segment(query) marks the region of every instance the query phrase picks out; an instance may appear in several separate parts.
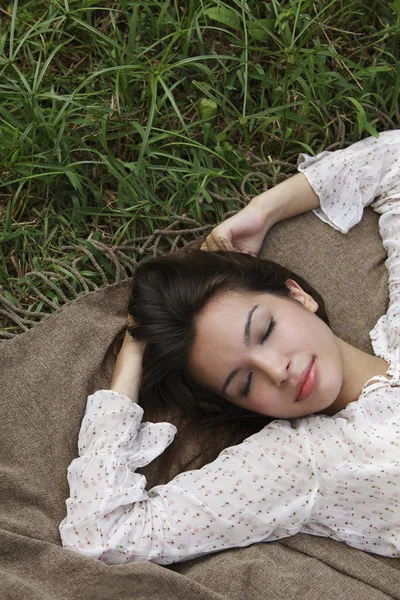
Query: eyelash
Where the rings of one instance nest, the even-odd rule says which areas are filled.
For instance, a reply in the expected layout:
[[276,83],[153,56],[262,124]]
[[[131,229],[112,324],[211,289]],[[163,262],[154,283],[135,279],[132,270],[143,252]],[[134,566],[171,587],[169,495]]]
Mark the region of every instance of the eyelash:
[[[263,344],[263,343],[269,336],[272,332],[275,327],[277,322],[276,320],[272,318],[270,325],[268,329],[265,333],[260,343]],[[240,394],[245,397],[249,395],[251,380],[253,373],[254,372],[251,372],[248,377],[245,387]]]
[[272,318],[270,326],[264,335],[261,341],[261,345],[267,339],[272,332],[276,325],[276,320]]

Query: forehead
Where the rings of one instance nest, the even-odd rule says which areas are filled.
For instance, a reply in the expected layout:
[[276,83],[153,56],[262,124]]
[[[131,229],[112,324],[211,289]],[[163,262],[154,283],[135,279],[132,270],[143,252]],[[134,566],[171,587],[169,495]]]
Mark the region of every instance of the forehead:
[[266,309],[276,307],[277,303],[284,299],[273,295],[269,293],[261,292],[230,291],[219,294],[211,299],[205,306],[197,318],[198,322],[217,314],[221,314],[244,313],[244,311],[249,310],[255,305],[261,306]]
[[223,340],[229,343],[238,343],[243,337],[243,333],[250,316],[252,324],[259,322],[261,316],[268,317],[277,308],[277,304],[284,299],[266,293],[250,292],[227,292],[211,299],[197,317],[195,321],[195,341],[192,349],[193,353],[205,351],[206,347],[215,346],[220,347]]

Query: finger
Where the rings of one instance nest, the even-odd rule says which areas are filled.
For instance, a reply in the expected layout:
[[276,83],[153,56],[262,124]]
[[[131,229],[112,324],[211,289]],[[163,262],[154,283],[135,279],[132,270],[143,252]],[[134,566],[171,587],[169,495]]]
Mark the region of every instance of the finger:
[[209,251],[213,251],[218,250],[218,246],[213,242],[211,238],[207,238],[203,244],[201,245],[200,250]]
[[219,247],[221,250],[230,251],[237,251],[234,246],[231,239],[227,237],[221,235],[218,239],[218,243]]

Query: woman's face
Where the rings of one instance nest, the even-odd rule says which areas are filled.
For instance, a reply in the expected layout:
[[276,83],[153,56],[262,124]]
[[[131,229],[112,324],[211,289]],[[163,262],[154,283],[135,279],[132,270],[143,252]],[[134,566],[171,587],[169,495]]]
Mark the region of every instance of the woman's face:
[[[196,320],[196,335],[189,359],[189,371],[196,381],[209,390],[244,408],[274,418],[295,418],[322,411],[331,405],[339,395],[342,386],[344,370],[342,356],[334,334],[326,323],[315,315],[319,305],[293,279],[287,279],[286,284],[290,291],[290,298],[277,297],[267,293],[227,292],[212,299]],[[311,395],[305,399],[296,401],[299,378],[314,357],[317,368],[317,379]],[[273,319],[276,323],[267,337]]]

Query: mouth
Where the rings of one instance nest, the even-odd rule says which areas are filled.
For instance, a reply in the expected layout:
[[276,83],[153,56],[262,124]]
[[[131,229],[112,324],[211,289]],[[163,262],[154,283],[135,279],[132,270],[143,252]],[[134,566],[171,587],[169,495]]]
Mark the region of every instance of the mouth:
[[308,398],[311,394],[316,384],[318,371],[315,356],[308,367],[304,371],[300,379],[297,390],[297,394],[296,401],[300,401]]

